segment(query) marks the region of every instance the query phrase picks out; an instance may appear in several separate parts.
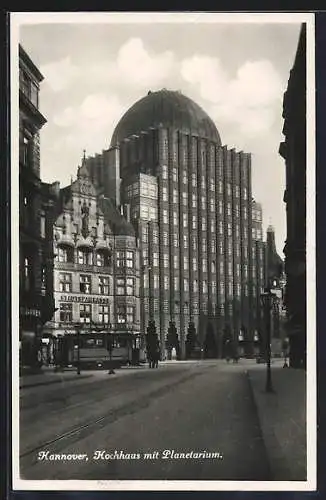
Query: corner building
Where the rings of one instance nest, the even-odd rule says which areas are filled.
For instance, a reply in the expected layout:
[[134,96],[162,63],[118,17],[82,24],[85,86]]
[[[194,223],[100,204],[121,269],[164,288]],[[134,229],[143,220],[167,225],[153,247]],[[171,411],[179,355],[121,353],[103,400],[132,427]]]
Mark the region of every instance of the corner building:
[[[230,331],[236,341],[244,341],[249,352],[253,343],[253,334],[257,326],[257,297],[260,292],[259,283],[260,269],[253,271],[252,202],[251,175],[251,155],[223,146],[215,124],[197,104],[179,92],[164,90],[151,92],[132,106],[121,119],[114,132],[109,150],[86,160],[92,180],[108,196],[114,196],[117,203],[126,207],[139,239],[142,269],[141,289],[143,306],[141,328],[144,333],[149,319],[154,319],[161,339],[162,351],[170,320],[176,324],[181,348],[181,356],[185,357],[185,341],[189,322],[194,321],[200,343],[207,356],[222,356],[225,331]],[[211,340],[208,347],[208,331]]]

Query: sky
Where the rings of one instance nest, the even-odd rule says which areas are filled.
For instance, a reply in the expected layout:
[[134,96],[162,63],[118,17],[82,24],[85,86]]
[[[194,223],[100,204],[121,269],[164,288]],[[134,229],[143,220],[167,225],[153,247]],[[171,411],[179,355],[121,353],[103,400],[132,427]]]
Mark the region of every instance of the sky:
[[123,22],[123,16],[120,23],[107,22],[100,24],[71,23],[68,18],[62,23],[21,24],[19,32],[19,41],[44,76],[40,92],[40,109],[48,121],[41,131],[41,179],[46,182],[60,181],[62,187],[70,182],[71,176],[75,178],[84,150],[88,156],[108,148],[115,127],[122,116],[134,102],[146,95],[149,90],[155,91],[163,88],[178,90],[198,103],[215,122],[223,144],[252,154],[252,188],[255,199],[262,203],[264,232],[269,224],[274,225],[277,250],[282,258],[286,232],[285,206],[283,199],[285,180],[285,164],[278,151],[283,135],[282,101],[296,53],[300,27],[300,23],[222,23],[218,22],[146,23]]

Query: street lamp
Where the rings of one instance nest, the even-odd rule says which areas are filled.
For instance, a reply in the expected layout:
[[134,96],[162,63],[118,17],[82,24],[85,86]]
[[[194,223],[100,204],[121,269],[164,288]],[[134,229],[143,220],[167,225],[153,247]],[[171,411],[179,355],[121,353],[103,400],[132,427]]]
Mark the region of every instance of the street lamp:
[[266,330],[266,343],[267,365],[266,386],[265,391],[268,393],[273,393],[274,391],[272,384],[271,371],[271,310],[273,306],[276,296],[271,290],[268,286],[260,296],[262,305],[264,310],[264,314]]
[[80,367],[81,369],[80,356],[80,335],[81,325],[77,324],[79,325],[75,325],[76,332],[77,334],[77,375],[80,375],[81,372]]

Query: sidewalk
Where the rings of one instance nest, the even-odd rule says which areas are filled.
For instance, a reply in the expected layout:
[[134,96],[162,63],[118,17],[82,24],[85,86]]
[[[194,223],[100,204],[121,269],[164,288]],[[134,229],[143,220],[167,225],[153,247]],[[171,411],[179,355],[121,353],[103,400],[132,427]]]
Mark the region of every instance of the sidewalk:
[[53,367],[44,367],[41,373],[35,374],[24,374],[19,377],[19,385],[20,389],[23,388],[32,387],[51,384],[79,380],[83,378],[88,378],[93,375],[88,373],[77,374],[76,369],[68,369],[65,371],[61,371],[55,372]]
[[303,370],[287,368],[282,368],[282,364],[276,362],[272,367],[272,381],[274,393],[265,393],[266,371],[266,365],[258,365],[254,367],[248,367],[247,371],[259,417],[263,437],[270,462],[273,480],[306,481],[306,374]]

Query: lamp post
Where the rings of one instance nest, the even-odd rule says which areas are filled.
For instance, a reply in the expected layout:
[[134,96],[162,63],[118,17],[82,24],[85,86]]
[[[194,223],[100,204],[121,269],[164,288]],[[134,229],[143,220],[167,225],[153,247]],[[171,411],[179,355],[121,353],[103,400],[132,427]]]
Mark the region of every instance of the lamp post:
[[271,310],[273,306],[274,301],[276,297],[274,293],[271,290],[268,286],[261,295],[261,299],[262,305],[264,309],[265,325],[266,331],[266,346],[267,364],[266,385],[265,390],[267,393],[271,393],[275,392],[272,385],[271,368]]
[[112,327],[111,323],[109,323],[108,328],[109,328],[107,332],[107,349],[109,353],[109,368],[108,375],[115,374],[115,372],[112,365],[112,352],[113,348],[112,333],[111,331]]

